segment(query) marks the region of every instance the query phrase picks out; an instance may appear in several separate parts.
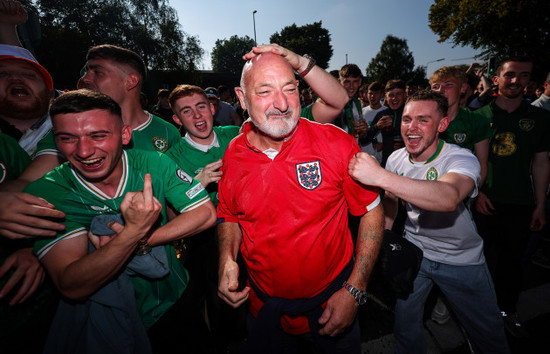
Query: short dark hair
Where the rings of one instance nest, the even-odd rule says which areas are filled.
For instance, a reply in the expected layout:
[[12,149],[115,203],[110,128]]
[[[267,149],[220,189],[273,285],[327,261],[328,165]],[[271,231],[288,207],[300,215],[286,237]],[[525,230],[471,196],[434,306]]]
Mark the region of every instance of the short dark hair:
[[406,89],[406,85],[404,81],[400,79],[395,79],[387,81],[385,88],[385,90],[386,92],[397,88],[400,89],[404,90]]
[[117,63],[127,65],[134,69],[142,78],[143,82],[146,80],[147,70],[143,59],[136,53],[128,49],[108,44],[104,44],[93,47],[89,49],[86,56],[86,60],[99,59],[104,59],[111,60]]
[[508,57],[499,62],[499,66],[498,66],[496,71],[496,75],[499,76],[503,68],[504,64],[508,63],[509,62],[515,62],[530,63],[534,66],[534,62],[532,58],[525,56],[511,56],[513,57]]
[[368,87],[369,90],[378,92],[379,91],[384,91],[384,87],[380,82],[376,81],[373,81]]
[[443,117],[447,117],[448,107],[448,102],[447,98],[443,95],[435,91],[428,89],[418,91],[407,98],[406,103],[407,105],[409,102],[420,101],[432,101],[437,103],[437,109],[442,113]]
[[62,94],[52,101],[49,111],[51,117],[53,118],[57,115],[71,113],[80,113],[97,109],[105,110],[118,117],[122,120],[122,115],[120,106],[110,97],[100,92],[87,89],[80,89],[78,90],[70,91]]
[[345,64],[339,71],[339,77],[344,78],[354,77],[358,77],[362,78],[362,73],[359,67],[355,64]]

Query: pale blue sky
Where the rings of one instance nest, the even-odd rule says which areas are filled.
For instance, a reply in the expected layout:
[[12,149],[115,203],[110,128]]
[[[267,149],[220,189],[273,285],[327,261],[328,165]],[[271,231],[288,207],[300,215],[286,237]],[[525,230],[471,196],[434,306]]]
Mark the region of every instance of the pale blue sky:
[[[428,28],[428,12],[433,0],[287,0],[264,1],[244,0],[211,0],[207,1],[187,0],[171,0],[169,4],[177,10],[182,29],[188,34],[198,37],[205,54],[201,69],[211,69],[210,54],[217,39],[227,39],[233,35],[254,37],[253,10],[258,10],[255,15],[257,44],[268,43],[270,35],[295,22],[298,26],[320,21],[331,35],[331,43],[333,47],[333,54],[328,70],[338,69],[346,63],[346,53],[348,62],[357,64],[363,72],[372,58],[377,54],[385,37],[390,34],[407,40],[408,45],[414,56],[416,66],[428,64],[428,75],[442,65],[470,64],[479,52],[467,47],[454,47],[449,43],[437,43],[438,37]],[[428,63],[444,57],[444,61]]]

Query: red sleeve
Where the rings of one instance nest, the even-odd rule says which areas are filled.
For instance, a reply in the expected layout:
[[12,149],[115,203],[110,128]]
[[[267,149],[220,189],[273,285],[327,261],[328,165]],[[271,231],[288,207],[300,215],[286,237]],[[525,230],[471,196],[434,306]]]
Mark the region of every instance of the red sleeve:
[[[344,177],[343,188],[346,200],[347,201],[350,213],[355,216],[361,216],[378,205],[380,203],[379,188],[374,186],[367,186],[359,183],[352,179],[346,169],[346,174]],[[361,151],[354,140],[353,148],[349,150],[350,154],[347,158],[348,164],[349,161],[356,153]]]

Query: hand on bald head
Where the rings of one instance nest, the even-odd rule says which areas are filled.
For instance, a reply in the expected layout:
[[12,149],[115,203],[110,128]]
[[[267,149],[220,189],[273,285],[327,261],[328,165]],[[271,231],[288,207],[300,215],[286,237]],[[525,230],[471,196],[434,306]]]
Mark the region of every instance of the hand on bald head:
[[249,78],[259,71],[265,70],[267,68],[277,68],[281,71],[277,72],[281,75],[286,75],[290,74],[294,78],[294,73],[292,68],[289,63],[285,60],[281,54],[275,52],[269,51],[258,53],[254,53],[251,50],[250,55],[246,55],[242,58],[247,58],[247,61],[243,67],[240,85],[245,92],[250,81]]

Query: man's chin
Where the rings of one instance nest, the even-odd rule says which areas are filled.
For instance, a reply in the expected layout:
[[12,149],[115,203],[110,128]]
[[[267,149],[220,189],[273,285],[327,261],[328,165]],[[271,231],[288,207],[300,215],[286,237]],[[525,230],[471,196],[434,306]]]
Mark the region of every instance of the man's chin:
[[256,126],[260,132],[261,132],[265,135],[273,139],[278,140],[282,139],[288,136],[295,129],[297,122],[291,125],[285,124],[282,126],[275,127],[271,126],[267,126],[264,124],[265,125]]

